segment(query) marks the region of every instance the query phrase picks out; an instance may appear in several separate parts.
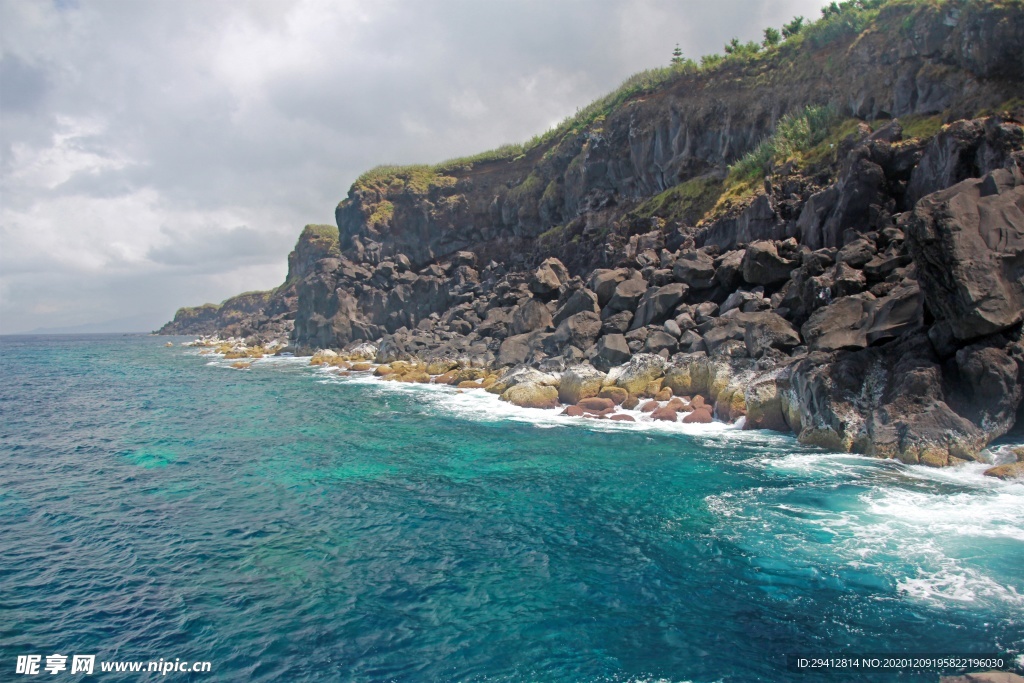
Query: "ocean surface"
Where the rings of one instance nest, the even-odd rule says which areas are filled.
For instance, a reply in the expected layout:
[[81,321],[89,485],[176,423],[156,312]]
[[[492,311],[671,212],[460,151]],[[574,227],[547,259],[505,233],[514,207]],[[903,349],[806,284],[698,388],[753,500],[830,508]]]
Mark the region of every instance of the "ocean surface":
[[982,477],[983,466],[935,470],[803,448],[791,437],[714,425],[625,425],[504,406],[489,394],[334,377],[297,359],[267,359],[244,371],[153,336],[0,337],[0,680],[33,680],[14,674],[17,655],[94,654],[102,660],[210,660],[211,674],[95,674],[95,680],[291,681],[695,681],[938,680],[938,672],[798,672],[788,668],[786,654],[893,653],[1024,653],[1024,485]]

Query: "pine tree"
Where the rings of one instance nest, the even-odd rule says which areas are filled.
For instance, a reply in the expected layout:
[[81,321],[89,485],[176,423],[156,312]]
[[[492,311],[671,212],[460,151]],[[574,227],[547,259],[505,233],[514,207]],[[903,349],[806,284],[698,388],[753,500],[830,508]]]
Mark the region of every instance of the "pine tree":
[[682,51],[678,43],[677,43],[672,53],[672,57],[671,62],[672,65],[679,65],[684,62],[683,55]]

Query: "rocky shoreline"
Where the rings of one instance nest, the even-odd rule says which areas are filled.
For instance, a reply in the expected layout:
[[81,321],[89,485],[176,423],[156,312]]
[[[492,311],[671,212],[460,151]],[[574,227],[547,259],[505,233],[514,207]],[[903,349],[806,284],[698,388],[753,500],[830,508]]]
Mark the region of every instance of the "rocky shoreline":
[[[527,366],[495,368],[444,359],[380,362],[380,350],[377,345],[363,342],[341,351],[319,350],[312,355],[299,358],[338,377],[371,377],[378,381],[448,386],[460,393],[474,390],[485,391],[516,407],[559,411],[558,416],[632,423],[639,421],[690,424],[729,423],[730,413],[720,409],[720,401],[712,398],[709,390],[693,391],[701,386],[690,372],[656,354],[636,354],[626,363],[602,373],[589,364],[579,364],[558,372],[543,372]],[[185,343],[181,346],[201,348],[200,354],[234,361],[230,367],[241,370],[250,370],[253,360],[293,354],[283,341],[251,346],[241,339],[212,336]],[[987,469],[983,474],[1003,479],[1024,478],[1024,447],[1010,447],[1002,456],[1001,463]],[[751,414],[740,409],[733,414],[732,427],[742,429],[767,428],[751,421]],[[719,385],[719,396],[727,395],[721,387],[728,385]],[[754,418],[763,414],[754,409]]]
[[[385,379],[479,384],[517,404],[568,405],[588,416],[666,393],[655,409],[675,420],[700,397],[711,418],[795,434],[801,443],[935,467],[980,459],[991,441],[1024,430],[1024,108],[1019,99],[1024,63],[1005,56],[1024,54],[1024,12],[1011,6],[915,6],[896,3],[863,31],[829,44],[781,50],[762,61],[728,63],[708,73],[684,73],[662,89],[628,101],[580,129],[516,158],[372,171],[355,183],[336,211],[338,226],[306,226],[290,257],[286,283],[271,292],[240,295],[219,306],[180,310],[163,334],[235,334],[257,345],[288,336],[290,350],[341,364],[373,363]],[[781,121],[820,120],[822,129],[801,151],[770,157],[754,185],[736,177],[736,163]],[[878,76],[837,82],[827,71]]]

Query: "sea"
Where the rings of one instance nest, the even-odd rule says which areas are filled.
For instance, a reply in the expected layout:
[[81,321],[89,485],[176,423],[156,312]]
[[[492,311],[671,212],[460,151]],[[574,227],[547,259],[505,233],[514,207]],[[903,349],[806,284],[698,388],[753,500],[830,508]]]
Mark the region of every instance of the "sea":
[[[297,358],[262,358],[243,371],[172,338],[137,335],[0,337],[0,680],[351,681],[611,682],[932,681],[959,669],[952,658],[1000,656],[1004,668],[1024,674],[1024,485],[983,476],[984,465],[933,469],[803,447],[791,436],[728,425],[630,424],[562,417],[558,412],[515,408],[489,394],[334,375]],[[101,665],[119,662],[176,663],[170,673],[101,672]],[[94,657],[94,676],[70,673],[75,656]],[[54,655],[67,657],[67,669],[49,673],[43,669]],[[209,662],[209,672],[181,669],[194,662]],[[26,675],[35,655],[41,675]]]

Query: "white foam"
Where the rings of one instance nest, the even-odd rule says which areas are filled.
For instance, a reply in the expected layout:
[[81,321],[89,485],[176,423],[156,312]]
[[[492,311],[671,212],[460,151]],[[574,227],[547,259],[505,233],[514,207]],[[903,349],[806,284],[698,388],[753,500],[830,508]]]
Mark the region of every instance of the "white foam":
[[983,476],[987,465],[971,464],[956,468],[936,469],[846,454],[791,453],[781,456],[762,456],[743,463],[785,477],[796,475],[792,486],[729,492],[706,498],[707,509],[722,520],[720,532],[759,558],[786,558],[815,565],[857,585],[874,586],[884,594],[888,585],[904,598],[943,608],[989,608],[1002,611],[1024,608],[1024,585],[1017,574],[1008,574],[1005,566],[988,564],[990,547],[1004,554],[1008,544],[1024,543],[1024,484]]
[[742,422],[731,424],[718,421],[705,424],[659,421],[651,419],[650,414],[635,410],[620,410],[621,414],[633,416],[636,422],[581,418],[562,415],[562,408],[548,409],[523,408],[501,400],[495,395],[482,390],[458,390],[448,385],[410,383],[383,381],[367,373],[356,373],[343,378],[325,370],[319,370],[319,381],[326,383],[349,383],[371,385],[383,391],[416,394],[434,410],[472,420],[507,420],[530,423],[539,428],[556,428],[574,426],[602,432],[633,431],[706,437],[726,437],[731,440],[738,439],[757,442],[778,438],[792,443],[792,438],[756,430],[744,431]]

